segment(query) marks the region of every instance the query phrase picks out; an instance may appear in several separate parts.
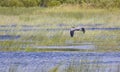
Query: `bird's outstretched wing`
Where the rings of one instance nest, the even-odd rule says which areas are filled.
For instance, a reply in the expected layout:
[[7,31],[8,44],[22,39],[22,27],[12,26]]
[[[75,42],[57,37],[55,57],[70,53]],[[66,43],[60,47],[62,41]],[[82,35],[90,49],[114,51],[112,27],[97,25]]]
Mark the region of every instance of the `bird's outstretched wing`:
[[85,28],[81,28],[82,32],[85,33]]
[[74,35],[74,31],[70,31],[70,36],[73,37]]

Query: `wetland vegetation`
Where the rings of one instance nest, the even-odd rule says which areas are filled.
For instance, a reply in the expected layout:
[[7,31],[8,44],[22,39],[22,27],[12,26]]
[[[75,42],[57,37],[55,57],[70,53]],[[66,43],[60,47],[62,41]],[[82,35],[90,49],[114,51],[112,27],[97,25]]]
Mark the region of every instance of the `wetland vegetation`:
[[[120,62],[119,60],[120,56],[119,50],[120,52],[120,19],[119,0],[112,0],[113,4],[106,2],[104,1],[108,1],[110,2],[110,0],[97,0],[99,1],[92,0],[88,0],[91,2],[86,2],[86,0],[75,0],[78,2],[82,1],[82,3],[77,3],[72,0],[59,0],[62,1],[60,2],[65,1],[67,2],[65,4],[61,4],[55,0],[49,0],[54,2],[52,2],[46,6],[46,4],[41,5],[39,8],[39,4],[35,2],[32,7],[28,5],[29,6],[24,6],[24,4],[19,4],[18,2],[23,0],[9,0],[10,2],[8,3],[4,1],[8,1],[6,0],[0,1],[0,56],[0,71],[5,72],[60,72],[113,72],[119,72],[120,70]],[[75,32],[75,36],[71,39],[69,32],[71,27],[73,27],[74,26],[78,26],[83,27],[86,29],[86,33],[84,34],[81,32]],[[34,0],[35,1],[48,1],[46,0]],[[15,2],[15,7],[13,2],[13,5],[12,1]],[[28,0],[31,2],[32,0]],[[5,6],[2,5],[7,5]]]
[[[120,10],[118,9],[104,9],[96,8],[98,9],[92,8],[82,8],[78,5],[72,6],[74,5],[64,5],[62,6],[52,7],[48,8],[34,7],[27,8],[23,7],[17,8],[19,7],[0,7],[0,34],[3,35],[9,35],[20,36],[20,38],[12,40],[4,40],[4,42],[1,38],[0,45],[1,43],[0,49],[3,50],[16,50],[28,50],[32,51],[30,49],[35,46],[63,46],[80,45],[84,43],[91,43],[97,48],[92,51],[119,51],[120,37],[119,27],[120,27],[119,22],[120,24],[120,13],[119,15]],[[77,32],[75,33],[75,37],[71,38],[69,34],[69,30],[72,26],[76,26],[85,27],[87,31],[86,32],[85,34],[82,34],[82,32]],[[97,30],[93,29],[96,28],[114,28],[116,29],[104,30],[106,29]],[[23,49],[24,48],[25,48],[27,49]]]

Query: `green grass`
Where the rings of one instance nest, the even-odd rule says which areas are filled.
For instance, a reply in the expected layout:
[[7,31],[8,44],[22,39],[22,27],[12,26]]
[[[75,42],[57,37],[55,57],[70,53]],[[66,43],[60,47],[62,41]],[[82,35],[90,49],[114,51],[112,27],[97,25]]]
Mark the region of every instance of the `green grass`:
[[[20,7],[0,7],[0,25],[9,25],[9,27],[2,28],[1,26],[0,30],[10,30],[7,32],[0,32],[1,35],[7,34],[14,35],[19,35],[22,37],[18,40],[14,41],[0,41],[1,47],[0,49],[4,51],[6,50],[9,51],[9,50],[12,51],[22,50],[21,47],[24,46],[26,47],[25,51],[37,51],[32,49],[31,50],[31,45],[38,46],[44,46],[59,45],[57,46],[64,45],[72,45],[72,43],[78,43],[89,42],[95,45],[97,49],[97,51],[120,51],[118,47],[120,42],[119,43],[120,39],[119,37],[120,35],[119,31],[86,31],[85,35],[81,32],[76,32],[74,39],[69,36],[69,30],[52,31],[44,30],[41,29],[51,29],[58,28],[69,29],[73,26],[86,25],[83,27],[87,28],[91,28],[94,27],[95,24],[102,24],[99,26],[95,26],[98,28],[105,28],[103,27],[109,28],[116,27],[120,27],[120,12],[119,14],[120,10],[118,9],[98,9],[92,8],[88,9],[86,8],[82,8],[78,6],[58,6],[60,7],[46,8],[34,7],[28,8]],[[19,30],[23,29],[21,25],[28,25],[36,27],[41,30],[38,31],[21,31]],[[14,27],[11,27],[12,24],[16,24],[18,26]],[[47,49],[42,50],[41,48],[41,51],[45,51]],[[64,26],[60,26],[61,23]],[[15,30],[17,32],[15,32],[11,30]],[[48,50],[48,51],[52,51],[52,50]],[[55,50],[53,50],[53,51],[57,51]],[[116,48],[111,48],[114,47]]]
[[[29,32],[27,33],[19,33],[21,34],[21,38],[19,40],[13,41],[0,41],[1,47],[3,48],[0,48],[1,51],[25,51],[29,52],[33,51],[35,52],[48,51],[120,51],[119,47],[120,41],[119,43],[120,39],[119,36],[120,36],[118,31],[88,31],[84,34],[81,32],[76,32],[74,37],[72,39],[69,35],[69,31],[65,31],[61,32],[62,31],[57,31],[53,33],[48,31],[49,32],[37,32],[39,33],[34,32],[29,34]],[[90,50],[74,49],[66,49],[68,48],[62,49],[56,49],[40,48],[41,49],[32,48],[32,46],[58,46],[75,45],[75,44],[72,43],[80,43],[76,45],[82,45],[81,44],[85,42],[91,43],[95,46],[95,50],[94,49]]]
[[74,7],[64,6],[62,7],[45,8],[34,7],[32,8],[28,8],[20,7],[22,8],[17,8],[11,7],[13,8],[0,7],[0,24],[16,24],[20,25],[21,24],[34,25],[38,24],[42,25],[45,24],[49,24],[53,26],[51,27],[55,27],[58,24],[62,24],[60,23],[66,24],[70,26],[81,24],[81,23],[86,24],[96,24],[94,23],[106,24],[105,28],[106,27],[111,27],[112,24],[112,27],[114,23],[114,26],[119,26],[119,16],[120,16],[119,14],[120,10],[118,9],[107,10],[105,9],[88,9],[80,8],[76,6]]

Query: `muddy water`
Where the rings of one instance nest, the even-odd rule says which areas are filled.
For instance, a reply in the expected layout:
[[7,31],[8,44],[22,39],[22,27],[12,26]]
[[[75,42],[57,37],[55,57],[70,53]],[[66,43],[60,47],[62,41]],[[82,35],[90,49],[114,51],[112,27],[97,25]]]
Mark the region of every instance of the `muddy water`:
[[[68,65],[72,65],[78,67],[81,65],[84,65],[89,66],[90,70],[93,69],[91,72],[120,72],[118,71],[120,67],[120,55],[119,51],[118,53],[111,52],[105,53],[99,53],[93,52],[89,53],[79,52],[38,52],[40,53],[32,52],[27,53],[25,52],[0,52],[0,72],[11,72],[9,71],[14,70],[16,72],[48,72],[52,69],[57,66],[59,66],[58,68],[58,72],[63,72],[64,69],[68,69],[66,68],[70,66]],[[98,67],[97,69],[95,65],[95,63]],[[77,72],[77,68],[76,71]],[[84,72],[86,72],[85,70]],[[97,70],[94,70],[95,69]]]

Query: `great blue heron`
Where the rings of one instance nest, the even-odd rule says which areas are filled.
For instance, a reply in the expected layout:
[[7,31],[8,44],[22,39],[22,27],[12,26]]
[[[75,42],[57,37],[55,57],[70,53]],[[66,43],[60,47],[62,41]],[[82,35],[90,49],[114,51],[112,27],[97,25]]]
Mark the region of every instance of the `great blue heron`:
[[72,27],[70,30],[70,36],[73,37],[74,35],[74,31],[83,31],[81,32],[85,33],[85,28],[76,27]]

